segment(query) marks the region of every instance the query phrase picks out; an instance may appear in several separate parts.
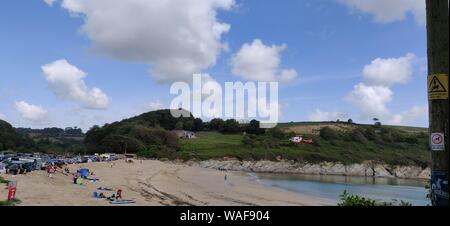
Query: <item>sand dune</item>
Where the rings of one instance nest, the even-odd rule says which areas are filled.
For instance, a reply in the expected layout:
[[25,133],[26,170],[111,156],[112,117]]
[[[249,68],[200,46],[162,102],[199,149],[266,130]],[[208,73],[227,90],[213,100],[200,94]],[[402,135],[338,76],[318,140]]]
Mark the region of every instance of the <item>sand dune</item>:
[[[75,171],[81,167],[85,167],[94,172],[101,181],[96,183],[87,182],[85,186],[76,185],[72,183],[72,177],[56,174],[53,179],[47,177],[45,171],[37,171],[24,175],[13,176],[9,175],[3,176],[9,180],[14,180],[18,181],[17,197],[23,202],[19,205],[32,206],[111,206],[106,200],[92,198],[92,193],[100,186],[123,190],[123,198],[135,200],[137,206],[194,205],[208,206],[227,205],[249,206],[258,205],[266,206],[277,205],[327,205],[331,202],[317,198],[304,196],[278,189],[261,185],[243,173],[235,172],[226,172],[157,161],[146,160],[132,164],[128,164],[123,161],[115,161],[111,169],[111,163],[103,162],[69,166],[70,171]],[[6,189],[0,189],[0,197],[7,197]],[[108,196],[114,192],[103,192]],[[224,180],[225,173],[229,179]]]

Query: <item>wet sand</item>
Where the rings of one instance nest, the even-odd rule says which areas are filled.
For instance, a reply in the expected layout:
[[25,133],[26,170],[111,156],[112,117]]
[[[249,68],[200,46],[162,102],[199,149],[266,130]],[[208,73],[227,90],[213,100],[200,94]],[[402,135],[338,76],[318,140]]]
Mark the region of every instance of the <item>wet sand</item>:
[[[107,162],[73,165],[67,166],[73,172],[81,168],[89,168],[101,182],[94,183],[86,180],[83,186],[73,184],[72,176],[66,176],[60,173],[56,173],[51,180],[44,171],[36,171],[23,175],[1,175],[8,180],[14,180],[18,182],[16,197],[20,199],[23,206],[111,206],[107,200],[92,198],[92,192],[103,192],[106,196],[110,196],[118,189],[122,190],[123,199],[136,201],[136,203],[126,205],[149,206],[173,206],[177,205],[202,206],[302,206],[332,205],[326,200],[302,195],[262,185],[245,174],[238,172],[226,172],[165,162],[147,160],[130,164],[122,160],[111,163]],[[7,189],[0,188],[0,197],[3,201],[7,196]],[[115,191],[97,191],[96,187],[112,187]]]

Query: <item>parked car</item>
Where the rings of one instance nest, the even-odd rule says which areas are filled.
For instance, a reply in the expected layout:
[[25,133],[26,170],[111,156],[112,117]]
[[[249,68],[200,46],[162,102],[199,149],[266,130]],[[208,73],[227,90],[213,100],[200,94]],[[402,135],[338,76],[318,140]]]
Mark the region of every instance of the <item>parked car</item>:
[[5,164],[1,162],[0,163],[0,174],[6,174],[6,164]]
[[57,160],[54,162],[57,167],[61,168],[66,165],[66,162],[64,160],[60,159],[58,160]]
[[13,174],[13,175],[17,175],[20,171],[20,165],[18,164],[11,164],[7,166],[6,167],[6,173]]

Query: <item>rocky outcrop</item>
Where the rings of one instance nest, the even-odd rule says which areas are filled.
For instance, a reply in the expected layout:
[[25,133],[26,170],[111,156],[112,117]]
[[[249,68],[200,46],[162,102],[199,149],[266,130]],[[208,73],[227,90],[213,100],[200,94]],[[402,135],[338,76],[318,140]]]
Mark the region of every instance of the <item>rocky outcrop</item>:
[[304,163],[300,163],[292,161],[280,161],[276,162],[270,161],[241,161],[234,159],[230,159],[226,160],[211,160],[196,162],[198,161],[189,161],[184,164],[206,168],[211,168],[221,170],[240,171],[262,173],[279,173],[300,174],[323,175],[361,176],[366,177],[404,178],[407,179],[428,179],[430,176],[430,168],[424,169],[418,166],[395,166],[393,167],[385,164],[381,164],[368,161],[360,164],[356,164],[346,165],[339,163],[325,162],[318,164]]

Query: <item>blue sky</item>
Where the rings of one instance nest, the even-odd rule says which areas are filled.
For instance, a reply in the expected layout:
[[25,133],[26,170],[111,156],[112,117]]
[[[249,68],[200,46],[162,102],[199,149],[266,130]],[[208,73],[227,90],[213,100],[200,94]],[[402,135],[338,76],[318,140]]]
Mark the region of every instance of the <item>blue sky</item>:
[[[350,0],[307,0],[303,1],[215,0],[216,4],[196,3],[190,8],[198,7],[218,14],[212,17],[208,13],[196,15],[199,10],[188,11],[198,17],[204,16],[213,23],[228,24],[229,30],[221,32],[215,39],[205,34],[198,39],[206,43],[211,52],[204,53],[181,41],[171,43],[171,27],[204,30],[209,35],[208,27],[179,21],[175,3],[165,14],[169,19],[160,19],[168,29],[167,33],[155,31],[155,36],[144,28],[158,29],[158,15],[148,15],[147,8],[135,11],[144,15],[135,20],[127,21],[126,6],[102,0],[92,4],[79,0],[54,1],[51,6],[42,0],[25,1],[6,0],[0,3],[0,111],[0,117],[19,127],[78,126],[84,129],[132,116],[156,108],[168,106],[173,96],[169,95],[170,78],[178,76],[162,65],[177,57],[178,52],[169,47],[179,45],[185,52],[179,52],[199,61],[193,63],[198,73],[207,73],[220,83],[227,81],[246,81],[246,74],[233,73],[232,59],[240,53],[244,44],[257,48],[254,42],[257,38],[268,49],[277,46],[287,45],[278,52],[279,70],[290,69],[296,72],[298,77],[280,85],[281,121],[333,120],[351,118],[358,122],[370,122],[371,116],[378,117],[389,124],[427,126],[426,71],[426,29],[420,17],[423,4],[416,0],[409,6],[395,7],[389,4],[396,1],[378,1],[378,6],[360,4]],[[86,73],[82,80],[87,92],[78,95],[64,92],[80,79],[65,80],[59,76],[57,81],[50,79],[53,74],[42,70],[43,65],[67,67],[72,66]],[[106,97],[90,101],[92,88],[99,88]],[[103,37],[109,31],[135,33],[129,36]],[[103,8],[122,15],[124,19],[109,19]],[[126,51],[127,48],[143,49],[135,56]],[[93,11],[106,14],[99,18],[94,16]],[[226,44],[228,48],[220,48],[215,44]],[[64,58],[62,64],[51,64]],[[389,80],[397,76],[403,77],[398,80]],[[109,6],[102,8],[100,2]],[[89,29],[81,30],[87,24]],[[156,54],[160,49],[162,57]],[[216,56],[215,60],[206,57]]]

